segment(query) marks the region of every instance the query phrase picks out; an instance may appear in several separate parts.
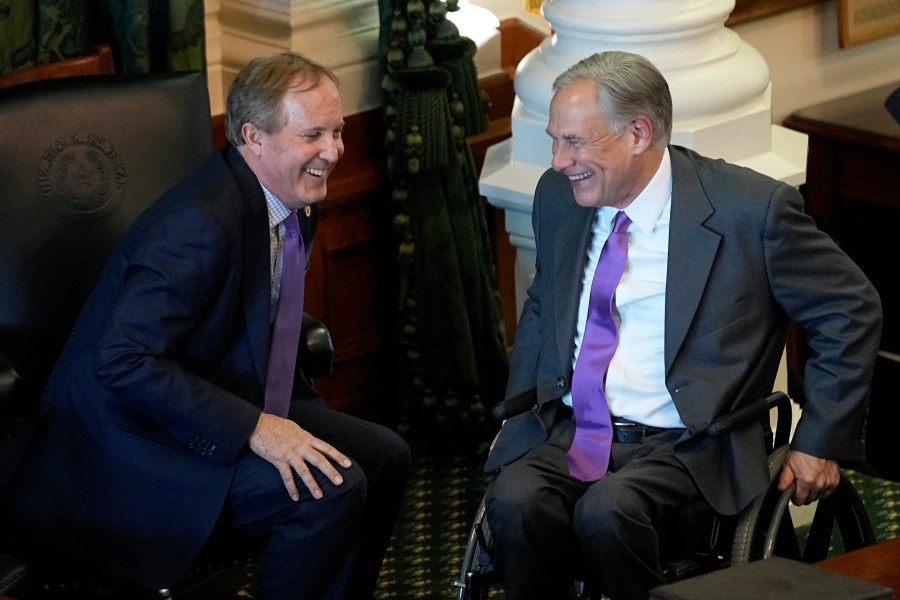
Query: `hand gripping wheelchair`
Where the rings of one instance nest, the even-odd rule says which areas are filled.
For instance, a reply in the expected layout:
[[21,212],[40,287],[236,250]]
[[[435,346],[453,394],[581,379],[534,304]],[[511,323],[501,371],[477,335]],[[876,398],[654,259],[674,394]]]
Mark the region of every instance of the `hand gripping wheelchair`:
[[[715,514],[706,506],[688,506],[660,525],[664,578],[670,583],[722,568],[737,566],[776,555],[812,563],[827,557],[835,524],[839,530],[845,551],[873,544],[875,540],[873,528],[860,498],[850,481],[842,475],[838,488],[830,497],[818,501],[805,543],[802,549],[788,507],[795,486],[783,492],[778,492],[777,483],[788,447],[791,418],[790,399],[784,392],[776,392],[743,409],[727,415],[710,425],[707,435],[721,436],[757,421],[763,422],[769,455],[768,460],[770,483],[768,489],[737,515],[728,517]],[[457,580],[457,600],[486,600],[499,585],[491,554],[492,540],[483,498],[474,518]],[[599,600],[602,592],[576,580],[572,587],[572,599]],[[530,408],[500,402],[492,414],[500,421]],[[770,413],[775,414],[775,430],[770,425]]]

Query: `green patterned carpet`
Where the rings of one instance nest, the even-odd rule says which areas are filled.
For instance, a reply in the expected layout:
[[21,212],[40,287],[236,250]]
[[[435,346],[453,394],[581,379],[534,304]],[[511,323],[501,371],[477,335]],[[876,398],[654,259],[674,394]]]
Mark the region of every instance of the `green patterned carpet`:
[[460,456],[437,457],[430,453],[417,452],[414,456],[413,469],[405,500],[404,508],[382,570],[375,596],[376,600],[391,600],[456,598],[456,582],[473,517],[489,479],[482,471],[483,458]]
[[845,474],[851,481],[863,500],[872,523],[876,538],[880,541],[900,536],[900,482],[887,481],[868,476],[852,471],[845,471]]

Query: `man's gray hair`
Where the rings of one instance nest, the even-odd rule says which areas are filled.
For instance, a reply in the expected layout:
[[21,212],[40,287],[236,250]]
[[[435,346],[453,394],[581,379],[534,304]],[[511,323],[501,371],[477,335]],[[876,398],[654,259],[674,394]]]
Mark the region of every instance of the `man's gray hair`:
[[621,132],[635,117],[646,116],[653,123],[653,143],[659,146],[666,146],[671,138],[672,122],[672,102],[669,87],[664,77],[650,61],[640,55],[619,51],[607,51],[589,56],[571,67],[555,79],[552,89],[554,93],[582,80],[589,80],[595,83],[597,102],[601,113],[608,122],[613,132]]
[[323,77],[328,78],[337,86],[339,82],[335,74],[327,68],[297,53],[285,52],[279,54],[256,58],[243,67],[230,86],[226,102],[225,123],[226,138],[231,145],[237,147],[245,144],[241,131],[244,123],[250,123],[268,135],[279,131],[286,123],[287,116],[282,114],[280,103],[285,92],[293,86],[301,85],[303,91],[315,88]]

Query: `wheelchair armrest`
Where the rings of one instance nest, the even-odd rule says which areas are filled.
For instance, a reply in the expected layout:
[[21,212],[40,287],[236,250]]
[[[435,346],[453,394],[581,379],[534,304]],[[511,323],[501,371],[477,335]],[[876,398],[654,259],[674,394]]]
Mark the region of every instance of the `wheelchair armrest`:
[[531,389],[496,403],[492,409],[491,413],[494,419],[500,422],[512,417],[530,410],[535,406],[537,401],[536,394],[536,389]]
[[728,433],[741,429],[751,424],[759,422],[764,419],[772,408],[776,409],[778,414],[776,447],[786,444],[789,426],[784,423],[790,424],[790,398],[783,392],[774,392],[768,396],[761,398],[738,410],[725,414],[708,426],[707,433],[712,437],[716,438]]
[[323,323],[314,317],[304,312],[303,316],[298,353],[298,366],[309,379],[326,376],[331,373],[334,353],[334,349],[329,330]]
[[31,597],[31,577],[26,565],[17,558],[0,555],[0,597],[4,598],[23,597]]
[[18,382],[19,376],[11,363],[2,355],[0,355],[0,399],[5,399],[10,395],[17,382]]

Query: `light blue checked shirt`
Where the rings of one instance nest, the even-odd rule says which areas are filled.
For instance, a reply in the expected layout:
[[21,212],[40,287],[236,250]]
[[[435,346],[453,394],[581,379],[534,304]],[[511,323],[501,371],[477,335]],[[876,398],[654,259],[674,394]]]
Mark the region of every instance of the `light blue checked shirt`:
[[285,227],[283,221],[289,216],[291,211],[273,194],[264,186],[260,184],[267,202],[269,228],[270,256],[270,321],[274,319],[276,308],[280,293],[280,285],[283,261],[283,244]]

